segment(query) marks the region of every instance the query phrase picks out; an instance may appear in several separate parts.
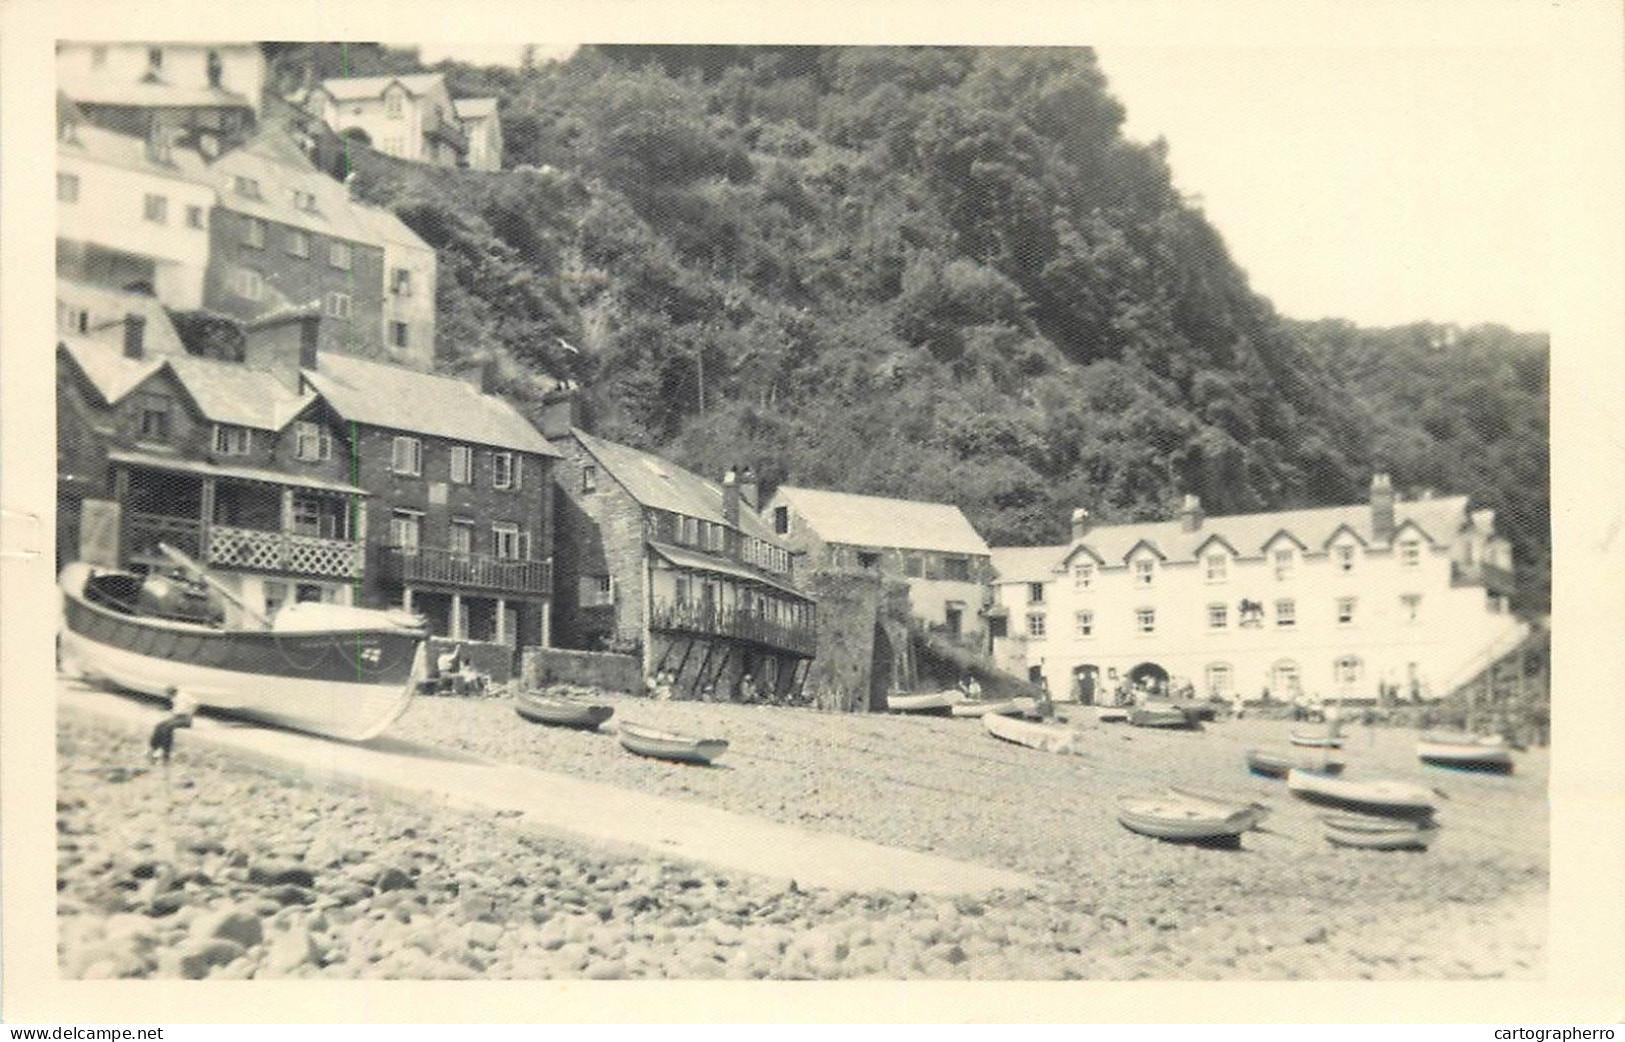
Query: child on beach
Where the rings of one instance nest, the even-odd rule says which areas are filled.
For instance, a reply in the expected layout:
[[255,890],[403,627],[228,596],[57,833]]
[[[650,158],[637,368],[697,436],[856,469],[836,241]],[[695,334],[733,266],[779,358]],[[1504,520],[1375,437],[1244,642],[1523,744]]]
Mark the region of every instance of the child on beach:
[[172,686],[165,691],[171,702],[171,713],[156,724],[149,739],[149,758],[153,763],[161,762],[166,766],[170,763],[175,731],[180,728],[190,728],[197,703],[191,696],[179,692],[176,687]]

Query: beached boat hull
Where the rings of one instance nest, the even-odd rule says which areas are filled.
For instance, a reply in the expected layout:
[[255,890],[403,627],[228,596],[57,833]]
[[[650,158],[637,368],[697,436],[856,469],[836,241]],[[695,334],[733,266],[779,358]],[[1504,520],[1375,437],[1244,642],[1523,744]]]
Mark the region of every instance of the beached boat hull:
[[1239,845],[1241,835],[1256,825],[1260,816],[1258,808],[1219,804],[1175,794],[1167,796],[1123,797],[1119,799],[1118,820],[1128,830],[1165,841],[1230,846]]
[[1249,809],[1254,812],[1254,828],[1270,815],[1272,809],[1269,805],[1254,798],[1251,794],[1231,792],[1203,787],[1176,784],[1169,786],[1169,792],[1173,795],[1222,807]]
[[1513,769],[1513,757],[1510,749],[1505,746],[1485,741],[1465,743],[1431,741],[1424,739],[1417,743],[1416,751],[1419,759],[1428,765],[1496,773],[1510,773]]
[[1126,722],[1129,718],[1129,708],[1125,706],[1095,706],[1095,713],[1097,721],[1102,723],[1113,722]]
[[1339,761],[1318,762],[1307,756],[1292,757],[1257,749],[1247,750],[1246,761],[1249,769],[1253,774],[1274,779],[1284,779],[1292,769],[1327,775],[1339,775],[1345,766]]
[[936,692],[924,694],[893,694],[887,696],[887,709],[891,712],[918,715],[948,716],[957,700],[946,693]]
[[624,721],[619,728],[619,740],[623,747],[636,754],[651,758],[704,765],[708,765],[728,749],[729,743],[722,739],[704,739],[656,730]]
[[349,741],[364,741],[384,732],[404,711],[412,698],[414,673],[423,670],[424,631],[391,627],[295,631],[239,631],[127,614],[85,600],[85,583],[97,574],[85,565],[71,565],[63,572],[62,650],[86,675],[132,691],[164,698],[172,687],[190,696],[200,707],[232,713],[252,720]]
[[1306,734],[1298,732],[1292,732],[1290,736],[1290,743],[1295,746],[1311,748],[1325,748],[1340,749],[1343,744],[1342,738],[1335,736]]
[[1187,713],[1179,709],[1157,709],[1135,708],[1129,711],[1128,720],[1134,726],[1141,727],[1171,729],[1189,729],[1194,727],[1195,723]]
[[1083,750],[1083,734],[1077,730],[1060,725],[1029,722],[1015,717],[989,714],[982,717],[984,729],[991,735],[1005,741],[1048,752],[1066,754],[1081,754]]
[[1022,712],[1021,703],[1014,699],[965,701],[952,705],[950,710],[953,717],[976,718],[989,714],[1000,715],[1014,715]]
[[1288,789],[1296,796],[1309,802],[1374,816],[1419,821],[1431,819],[1435,809],[1433,793],[1410,783],[1389,780],[1369,781],[1353,781],[1292,769],[1287,776]]
[[516,701],[515,710],[520,717],[530,722],[551,726],[582,730],[595,730],[613,715],[615,709],[607,705],[542,698],[534,696],[520,696]]
[[1403,822],[1385,818],[1357,815],[1322,815],[1321,820],[1326,839],[1333,845],[1371,850],[1426,850],[1441,832],[1439,827],[1429,823]]

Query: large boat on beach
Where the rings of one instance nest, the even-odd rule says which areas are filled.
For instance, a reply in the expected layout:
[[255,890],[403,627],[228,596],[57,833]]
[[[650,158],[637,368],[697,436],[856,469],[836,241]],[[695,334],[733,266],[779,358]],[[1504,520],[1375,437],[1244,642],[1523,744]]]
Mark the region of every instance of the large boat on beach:
[[414,692],[414,679],[424,671],[426,632],[419,618],[405,613],[314,603],[291,604],[259,628],[233,628],[219,623],[221,613],[198,608],[208,603],[207,596],[177,597],[175,580],[73,563],[61,573],[63,653],[89,678],[151,696],[187,695],[201,707],[226,712],[252,720],[349,741],[365,741],[383,732],[403,713]]
[[1293,768],[1287,775],[1288,789],[1296,796],[1307,801],[1365,815],[1421,821],[1431,820],[1435,809],[1435,792],[1407,782],[1389,779],[1361,781],[1332,777]]
[[1510,773],[1513,769],[1513,759],[1510,745],[1504,737],[1499,735],[1485,736],[1431,733],[1425,733],[1417,742],[1416,751],[1419,759],[1427,765],[1499,773]]

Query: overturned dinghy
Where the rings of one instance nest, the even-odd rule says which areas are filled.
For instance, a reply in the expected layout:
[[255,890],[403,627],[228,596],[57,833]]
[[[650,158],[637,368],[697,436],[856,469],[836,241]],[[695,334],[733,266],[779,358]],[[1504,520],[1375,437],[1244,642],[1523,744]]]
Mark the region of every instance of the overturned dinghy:
[[1416,746],[1418,758],[1427,765],[1497,773],[1512,773],[1513,767],[1511,747],[1501,735],[1487,736],[1424,734]]
[[1131,708],[1128,718],[1131,725],[1139,727],[1170,729],[1191,729],[1198,726],[1182,708],[1155,708],[1142,706]]
[[1294,768],[1288,773],[1287,782],[1290,792],[1306,801],[1381,817],[1420,821],[1430,820],[1435,810],[1435,792],[1407,782],[1392,780],[1353,781],[1313,773]]
[[582,730],[595,730],[613,715],[614,710],[612,706],[564,699],[552,698],[531,694],[518,696],[515,707],[517,715],[531,723]]
[[630,722],[622,722],[619,726],[619,739],[623,747],[636,754],[652,758],[704,765],[709,765],[729,748],[729,743],[722,739],[707,739],[654,729]]
[[1249,749],[1245,755],[1249,771],[1259,776],[1278,779],[1286,777],[1292,769],[1327,775],[1339,775],[1344,767],[1343,762],[1305,754],[1288,754],[1259,749]]
[[1130,708],[1126,706],[1108,705],[1096,705],[1095,710],[1096,720],[1101,723],[1112,722],[1128,722],[1130,713]]
[[1083,732],[1061,725],[1032,722],[1009,716],[989,714],[982,717],[984,729],[991,735],[1005,741],[1048,752],[1067,754],[1083,754]]
[[1441,832],[1440,827],[1432,822],[1402,821],[1378,816],[1345,814],[1347,815],[1322,815],[1320,818],[1327,841],[1337,846],[1379,850],[1426,850]]
[[1229,847],[1239,847],[1241,835],[1255,826],[1262,817],[1262,809],[1257,805],[1245,806],[1196,798],[1171,791],[1167,794],[1129,795],[1118,798],[1118,820],[1127,830],[1166,841]]

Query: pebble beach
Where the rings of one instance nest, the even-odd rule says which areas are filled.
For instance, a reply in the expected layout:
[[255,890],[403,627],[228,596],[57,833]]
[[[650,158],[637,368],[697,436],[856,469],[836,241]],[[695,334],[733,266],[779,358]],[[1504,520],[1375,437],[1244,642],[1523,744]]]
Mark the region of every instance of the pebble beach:
[[[1088,710],[1072,710],[1084,732],[1077,755],[1056,755],[996,741],[973,719],[828,714],[772,707],[605,698],[617,713],[599,734],[544,728],[518,718],[511,699],[417,699],[386,737],[705,804],[773,821],[1025,872],[1040,881],[1028,891],[956,896],[826,890],[516,830],[500,819],[323,788],[248,765],[180,738],[171,768],[146,768],[144,738],[71,716],[58,723],[58,952],[64,977],[506,979],[584,978],[897,979],[1383,979],[1540,978],[1544,973],[1548,860],[1545,749],[1522,752],[1511,776],[1428,769],[1415,760],[1413,731],[1351,726],[1343,752],[1348,778],[1397,778],[1439,788],[1441,837],[1427,853],[1341,850],[1323,840],[1314,807],[1291,798],[1282,782],[1249,776],[1242,760],[1247,747],[1287,748],[1288,722],[1225,720],[1191,733],[1096,724]],[[1272,814],[1233,851],[1162,843],[1124,830],[1115,819],[1115,797],[1175,783],[1220,789],[1269,804]],[[729,739],[730,750],[710,769],[643,759],[623,751],[612,732],[619,720]]]

